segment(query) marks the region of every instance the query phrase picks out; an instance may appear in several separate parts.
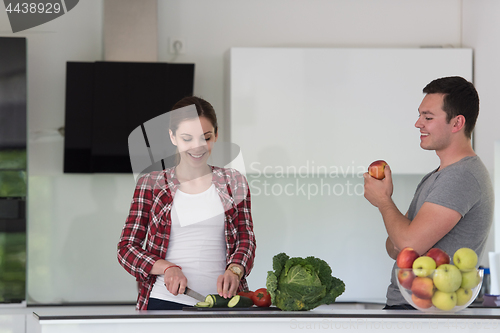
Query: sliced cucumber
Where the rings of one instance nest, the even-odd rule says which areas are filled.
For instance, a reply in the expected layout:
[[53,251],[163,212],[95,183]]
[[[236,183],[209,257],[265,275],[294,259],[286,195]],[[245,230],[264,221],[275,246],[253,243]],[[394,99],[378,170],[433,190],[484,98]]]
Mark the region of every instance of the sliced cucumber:
[[208,307],[217,307],[215,308],[227,307],[228,305],[229,299],[224,298],[216,294],[209,294],[211,295],[207,295],[205,299],[205,302],[209,303],[211,305]]
[[207,308],[211,307],[210,303],[206,302],[200,302],[196,303],[195,307],[200,307]]
[[232,308],[234,307],[238,308],[247,307],[252,307],[254,304],[252,300],[252,299],[249,298],[244,296],[236,295],[235,297],[234,295],[228,303],[228,307]]

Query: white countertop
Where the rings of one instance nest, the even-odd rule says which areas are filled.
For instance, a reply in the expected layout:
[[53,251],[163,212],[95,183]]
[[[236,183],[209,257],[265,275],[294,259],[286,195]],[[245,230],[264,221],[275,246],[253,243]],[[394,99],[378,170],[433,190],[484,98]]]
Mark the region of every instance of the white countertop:
[[107,333],[111,330],[123,333],[136,333],[140,331],[164,330],[166,326],[173,331],[185,329],[187,324],[191,331],[202,330],[206,333],[220,332],[221,328],[230,329],[236,324],[241,328],[240,333],[262,331],[287,332],[298,329],[341,328],[347,332],[359,332],[360,328],[370,331],[380,331],[379,328],[398,328],[417,327],[419,332],[434,332],[452,327],[466,328],[465,332],[475,332],[479,329],[500,329],[500,308],[468,308],[456,313],[425,313],[415,310],[382,310],[383,304],[365,303],[337,303],[327,306],[321,306],[313,310],[289,312],[276,309],[214,310],[214,309],[171,311],[136,311],[134,305],[110,305],[82,306],[66,305],[52,306],[0,307],[0,323],[10,317],[26,317],[26,330],[21,326],[18,332],[39,333],[70,333],[74,332]]
[[247,309],[194,309],[179,311],[137,311],[133,305],[115,306],[61,306],[39,307],[27,307],[27,311],[32,312],[39,321],[68,320],[118,319],[174,318],[185,318],[230,317],[289,318],[293,317],[308,318],[422,318],[477,318],[500,319],[500,308],[468,308],[456,313],[426,313],[415,310],[383,310],[372,305],[336,303],[332,305],[319,307],[310,311],[283,311],[276,309],[251,308]]

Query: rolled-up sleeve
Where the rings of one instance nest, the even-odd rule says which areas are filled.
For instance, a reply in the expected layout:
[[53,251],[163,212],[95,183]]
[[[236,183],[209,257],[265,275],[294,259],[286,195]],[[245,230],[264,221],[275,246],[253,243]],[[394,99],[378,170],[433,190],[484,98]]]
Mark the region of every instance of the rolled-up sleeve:
[[118,245],[117,255],[119,263],[132,275],[138,280],[146,280],[154,264],[160,257],[144,250],[143,246],[148,230],[152,200],[152,181],[148,174],[138,179],[134,193],[129,213],[122,231]]
[[228,261],[228,264],[234,263],[243,266],[245,270],[245,276],[248,276],[253,266],[256,247],[256,240],[253,228],[253,222],[251,212],[251,201],[250,190],[246,178],[235,170],[234,181],[231,185],[236,206],[236,220],[233,222],[236,229],[236,234],[234,247],[234,251],[231,255]]

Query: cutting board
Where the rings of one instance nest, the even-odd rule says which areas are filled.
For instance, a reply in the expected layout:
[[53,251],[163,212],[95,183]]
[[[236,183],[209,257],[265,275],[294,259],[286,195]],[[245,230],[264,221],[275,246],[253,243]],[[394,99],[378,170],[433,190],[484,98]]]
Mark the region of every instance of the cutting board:
[[234,308],[218,308],[198,307],[183,307],[183,311],[281,311],[279,308],[275,307],[257,307],[253,306],[255,307]]

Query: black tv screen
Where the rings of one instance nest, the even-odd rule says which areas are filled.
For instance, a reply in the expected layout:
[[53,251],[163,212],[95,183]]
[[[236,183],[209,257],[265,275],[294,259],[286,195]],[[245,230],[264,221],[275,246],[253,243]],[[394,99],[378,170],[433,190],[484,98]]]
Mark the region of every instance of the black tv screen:
[[68,62],[66,80],[65,140],[64,157],[64,173],[132,173],[128,147],[128,136],[137,127],[145,122],[170,110],[175,103],[182,98],[193,94],[194,78],[194,64],[147,63],[127,62]]

